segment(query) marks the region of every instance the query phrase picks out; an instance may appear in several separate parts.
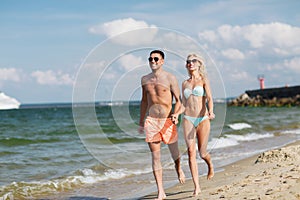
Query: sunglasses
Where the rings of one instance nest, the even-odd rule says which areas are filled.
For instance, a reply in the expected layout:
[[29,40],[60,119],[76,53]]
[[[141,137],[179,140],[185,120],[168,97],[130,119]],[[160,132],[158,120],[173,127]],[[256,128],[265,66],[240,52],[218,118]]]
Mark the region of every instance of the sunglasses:
[[151,61],[155,60],[153,61],[158,62],[159,60],[159,58],[157,57],[151,58],[153,57],[149,57],[148,60],[149,62],[153,62]]
[[198,60],[197,59],[193,59],[191,60],[186,60],[186,64],[189,64],[198,62]]

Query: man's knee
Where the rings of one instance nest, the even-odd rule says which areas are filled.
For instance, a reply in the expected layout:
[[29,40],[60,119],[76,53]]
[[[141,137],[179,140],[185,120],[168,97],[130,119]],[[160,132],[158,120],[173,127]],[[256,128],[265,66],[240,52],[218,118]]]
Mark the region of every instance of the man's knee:
[[199,153],[201,158],[204,159],[208,156],[208,152],[204,151],[200,151]]

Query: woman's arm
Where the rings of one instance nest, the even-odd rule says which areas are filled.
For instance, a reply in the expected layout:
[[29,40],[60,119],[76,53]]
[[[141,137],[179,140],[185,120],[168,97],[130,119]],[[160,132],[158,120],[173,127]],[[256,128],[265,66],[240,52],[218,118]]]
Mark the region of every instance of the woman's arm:
[[215,117],[214,110],[213,99],[211,90],[209,81],[206,77],[204,87],[206,94],[207,103],[208,109],[208,113],[209,119],[214,119]]

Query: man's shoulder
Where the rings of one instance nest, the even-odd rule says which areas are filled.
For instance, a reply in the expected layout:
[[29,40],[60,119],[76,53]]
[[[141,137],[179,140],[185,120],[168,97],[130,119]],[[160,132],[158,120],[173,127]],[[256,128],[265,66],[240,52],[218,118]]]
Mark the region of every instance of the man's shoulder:
[[169,78],[176,78],[176,76],[170,72],[166,71],[163,71],[165,76],[167,76]]
[[151,73],[144,75],[141,77],[141,82],[144,83],[148,82],[148,81],[151,77]]
[[143,75],[141,79],[144,80],[142,79],[146,79],[150,78],[151,74],[150,72],[149,74]]

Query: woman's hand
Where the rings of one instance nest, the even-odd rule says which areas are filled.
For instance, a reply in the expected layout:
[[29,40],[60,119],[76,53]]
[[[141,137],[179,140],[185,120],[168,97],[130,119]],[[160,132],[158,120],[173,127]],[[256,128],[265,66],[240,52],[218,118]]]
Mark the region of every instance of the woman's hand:
[[178,114],[172,114],[171,116],[171,120],[174,124],[178,124]]
[[213,112],[209,112],[208,115],[209,119],[211,120],[215,118],[215,114]]

